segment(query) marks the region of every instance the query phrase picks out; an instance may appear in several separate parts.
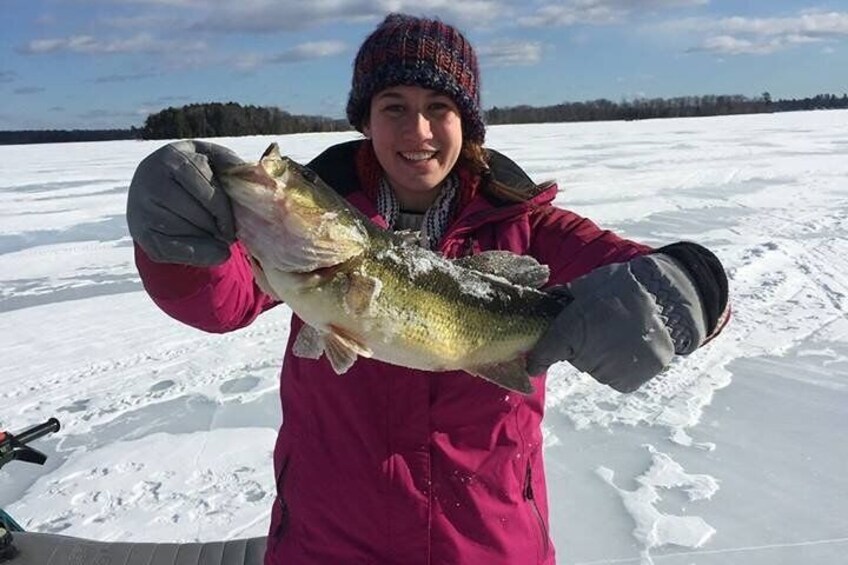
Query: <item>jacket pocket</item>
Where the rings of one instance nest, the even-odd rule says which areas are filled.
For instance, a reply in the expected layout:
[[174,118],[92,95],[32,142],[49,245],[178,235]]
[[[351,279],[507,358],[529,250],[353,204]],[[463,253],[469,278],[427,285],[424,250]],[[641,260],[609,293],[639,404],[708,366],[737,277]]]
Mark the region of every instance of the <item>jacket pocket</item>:
[[550,549],[550,543],[548,527],[538,506],[532,486],[532,467],[530,462],[528,461],[526,468],[523,492],[523,498],[530,508],[530,510],[537,524],[539,541],[540,555],[541,561],[547,556]]

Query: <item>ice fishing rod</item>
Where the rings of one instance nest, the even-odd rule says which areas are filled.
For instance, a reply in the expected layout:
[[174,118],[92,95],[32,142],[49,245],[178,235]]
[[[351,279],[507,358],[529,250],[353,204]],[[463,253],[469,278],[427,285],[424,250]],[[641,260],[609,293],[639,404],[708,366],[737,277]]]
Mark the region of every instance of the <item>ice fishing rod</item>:
[[[14,460],[41,465],[45,463],[47,456],[26,444],[60,429],[60,422],[55,418],[51,418],[45,422],[16,434],[0,431],[0,468]],[[12,531],[22,531],[21,527],[4,511],[0,508],[0,563],[15,557],[17,551],[13,543]]]
[[0,468],[13,460],[18,460],[35,464],[43,465],[48,457],[42,453],[26,444],[60,429],[60,422],[55,418],[51,418],[45,422],[16,434],[0,431]]

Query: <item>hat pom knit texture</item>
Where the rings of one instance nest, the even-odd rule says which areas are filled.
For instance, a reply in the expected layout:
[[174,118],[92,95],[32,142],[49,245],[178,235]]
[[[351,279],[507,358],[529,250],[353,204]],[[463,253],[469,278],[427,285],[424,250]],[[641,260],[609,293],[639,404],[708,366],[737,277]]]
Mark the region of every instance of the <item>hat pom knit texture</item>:
[[471,45],[457,29],[439,21],[391,13],[363,43],[355,59],[351,90],[347,106],[347,116],[350,123],[361,132],[373,96],[386,88],[403,85],[427,88],[449,95],[458,106],[462,119],[464,139],[483,144],[485,129],[480,109],[479,70],[476,55]]

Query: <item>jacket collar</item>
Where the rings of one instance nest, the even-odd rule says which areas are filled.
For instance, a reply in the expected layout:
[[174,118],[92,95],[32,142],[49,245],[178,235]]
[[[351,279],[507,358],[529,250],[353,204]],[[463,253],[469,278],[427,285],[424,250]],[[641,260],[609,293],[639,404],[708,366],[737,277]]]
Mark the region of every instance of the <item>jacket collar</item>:
[[[471,199],[461,207],[443,238],[443,242],[458,238],[487,224],[502,222],[508,219],[528,214],[532,210],[550,204],[556,196],[557,186],[554,182],[537,186],[520,167],[506,156],[492,149],[488,149],[490,156],[490,170],[479,179],[480,186]],[[360,139],[331,146],[307,165],[325,181],[380,227],[387,229],[387,224],[377,211],[375,202],[362,187],[360,180],[365,140]],[[507,190],[497,190],[502,186]]]
[[455,220],[446,233],[445,239],[460,236],[465,233],[476,230],[487,224],[499,223],[512,218],[529,214],[533,210],[550,204],[556,196],[558,188],[555,182],[547,185],[537,194],[525,201],[510,203],[495,201],[483,194],[477,194],[473,200],[459,212]]

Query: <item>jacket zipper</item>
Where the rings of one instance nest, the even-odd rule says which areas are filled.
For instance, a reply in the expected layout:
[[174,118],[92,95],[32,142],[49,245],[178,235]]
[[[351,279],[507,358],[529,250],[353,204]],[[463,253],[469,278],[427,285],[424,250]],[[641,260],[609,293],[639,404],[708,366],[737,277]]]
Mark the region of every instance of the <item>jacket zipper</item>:
[[548,529],[536,502],[532,486],[532,481],[531,466],[528,461],[525,477],[525,484],[523,493],[523,497],[529,504],[536,518],[539,528],[539,532],[542,539],[542,548],[543,550],[542,557],[547,556],[549,549],[549,536]]

